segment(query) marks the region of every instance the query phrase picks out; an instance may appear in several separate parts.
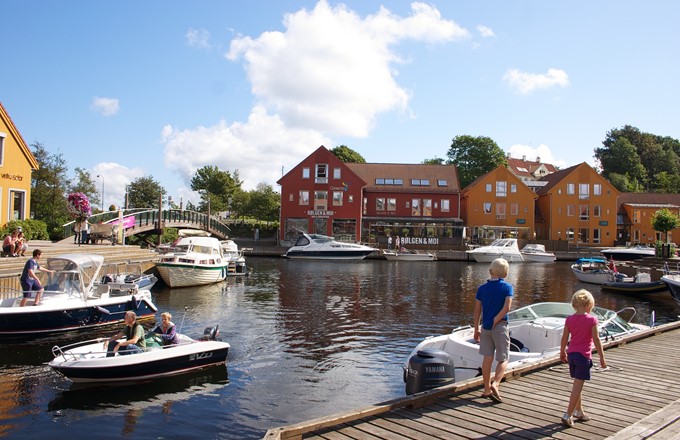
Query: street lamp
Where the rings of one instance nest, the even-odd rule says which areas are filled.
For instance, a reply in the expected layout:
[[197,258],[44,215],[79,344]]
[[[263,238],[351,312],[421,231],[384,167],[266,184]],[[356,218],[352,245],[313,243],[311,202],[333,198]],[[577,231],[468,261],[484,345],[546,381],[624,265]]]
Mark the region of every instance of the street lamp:
[[104,176],[102,175],[97,175],[97,178],[101,178],[102,180],[101,202],[101,211],[104,212],[104,195],[105,183]]

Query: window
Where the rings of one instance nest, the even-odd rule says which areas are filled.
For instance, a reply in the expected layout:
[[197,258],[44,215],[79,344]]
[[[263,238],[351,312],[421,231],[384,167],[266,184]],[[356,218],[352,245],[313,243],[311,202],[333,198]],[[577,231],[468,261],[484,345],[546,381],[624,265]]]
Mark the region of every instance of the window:
[[314,208],[316,210],[325,210],[327,209],[328,199],[328,192],[326,191],[315,191]]
[[328,176],[327,172],[328,166],[327,164],[317,164],[316,166],[315,177],[315,183],[328,183]]
[[589,241],[589,229],[587,228],[580,228],[579,231],[579,238],[580,242],[584,243],[588,243]]
[[25,207],[26,193],[23,191],[11,190],[9,194],[10,203],[12,203],[11,220],[25,220]]
[[505,219],[506,217],[506,204],[504,203],[497,203],[496,206],[496,219]]
[[289,202],[293,202],[294,200],[294,195],[295,194],[291,193],[289,195]]
[[432,216],[432,200],[430,199],[424,199],[423,202],[423,216]]
[[348,202],[351,203],[353,202],[353,195],[349,195],[348,198]]
[[507,182],[505,181],[497,181],[496,184],[496,196],[499,197],[506,197],[507,195]]
[[575,185],[572,183],[568,183],[567,186],[567,194],[570,195],[574,195],[575,193]]
[[567,240],[573,240],[575,239],[574,228],[567,228],[566,232],[566,236]]
[[308,205],[310,204],[309,195],[309,191],[303,190],[302,189],[299,193],[299,204],[302,205]]
[[567,205],[567,216],[575,216],[575,205]]
[[307,168],[302,168],[302,178],[305,179],[309,179],[310,177],[310,168],[309,168],[305,167]]
[[516,184],[512,184],[511,183],[510,188],[511,193],[516,193],[517,191],[517,186]]
[[635,209],[634,211],[633,209],[633,223],[640,223],[640,215],[639,210]]
[[441,211],[444,212],[449,212],[450,210],[450,200],[446,199],[442,199],[441,202]]
[[333,194],[333,205],[336,206],[342,206],[343,204],[344,195],[344,191],[334,191]]
[[517,216],[519,211],[517,203],[514,203],[510,204],[510,215]]
[[487,202],[486,201],[483,205],[484,214],[491,214],[491,203]]
[[392,212],[396,211],[396,198],[387,198],[387,211],[392,211]]
[[333,169],[333,178],[336,179],[341,179],[341,168],[338,167]]
[[492,185],[491,183],[487,183],[485,186],[485,188],[487,193],[491,193],[492,191]]
[[414,186],[428,186],[430,185],[429,180],[430,179],[411,179],[411,185]]
[[589,184],[579,184],[579,199],[589,199]]
[[376,211],[385,211],[385,199],[383,198],[376,198]]
[[601,241],[601,230],[597,228],[595,229],[593,229],[593,244],[599,244]]
[[383,178],[376,178],[376,185],[384,185],[385,183],[385,179]]
[[580,213],[580,220],[589,220],[590,216],[590,206],[588,205],[580,205],[579,209]]
[[601,206],[599,205],[594,205],[593,208],[593,217],[601,217]]
[[596,196],[600,196],[602,193],[602,185],[600,184],[593,184],[593,194]]
[[6,134],[2,132],[0,132],[0,165],[1,167],[4,163],[4,146]]
[[439,188],[440,187],[447,187],[448,185],[447,180],[441,179],[437,180]]
[[420,199],[412,199],[411,210],[411,215],[414,216],[421,216],[420,203]]

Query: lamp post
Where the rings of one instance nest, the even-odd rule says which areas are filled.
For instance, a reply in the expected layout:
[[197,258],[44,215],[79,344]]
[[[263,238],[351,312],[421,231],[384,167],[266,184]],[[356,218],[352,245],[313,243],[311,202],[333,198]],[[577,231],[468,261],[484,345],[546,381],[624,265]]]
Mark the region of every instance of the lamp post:
[[101,211],[104,212],[104,197],[105,183],[104,176],[102,175],[97,175],[97,178],[101,178],[102,182],[101,201]]

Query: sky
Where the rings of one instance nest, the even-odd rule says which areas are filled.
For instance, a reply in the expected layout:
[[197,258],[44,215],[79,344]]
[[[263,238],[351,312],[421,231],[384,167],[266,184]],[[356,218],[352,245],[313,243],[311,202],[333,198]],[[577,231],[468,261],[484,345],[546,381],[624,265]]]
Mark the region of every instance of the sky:
[[644,132],[680,139],[680,3],[674,0],[530,1],[442,0],[435,2],[352,0],[341,3],[333,1],[120,0],[115,2],[91,1],[2,0],[0,6],[3,65],[0,69],[0,99],[28,145],[39,142],[52,154],[61,154],[74,177],[76,167],[87,170],[104,196],[104,206],[123,204],[126,183],[149,175],[161,184],[175,203],[200,200],[189,187],[196,170],[208,165],[240,175],[245,191],[265,182],[278,190],[277,180],[319,147],[349,146],[371,163],[419,163],[426,159],[445,158],[454,137],[461,135],[488,136],[513,157],[550,163],[562,168],[585,162],[595,166],[594,153],[610,130],[630,124]]

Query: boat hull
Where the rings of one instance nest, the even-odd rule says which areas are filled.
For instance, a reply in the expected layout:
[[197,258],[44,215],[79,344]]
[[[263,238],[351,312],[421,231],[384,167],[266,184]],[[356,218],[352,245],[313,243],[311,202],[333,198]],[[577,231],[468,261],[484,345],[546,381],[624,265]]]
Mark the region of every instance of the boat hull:
[[152,350],[144,353],[127,355],[118,355],[108,358],[102,353],[103,347],[101,342],[81,347],[57,356],[48,364],[56,371],[76,383],[131,382],[148,380],[180,374],[202,368],[226,363],[229,347],[228,343],[217,341],[195,341],[190,344]]
[[392,261],[432,261],[436,260],[436,255],[431,253],[422,254],[396,252],[384,251],[383,255],[387,260]]
[[602,290],[619,293],[630,294],[650,294],[667,292],[668,288],[667,285],[661,281],[657,281],[655,282],[606,282],[602,284]]
[[680,275],[665,275],[661,277],[661,281],[666,284],[672,296],[676,301],[680,302]]
[[170,287],[185,287],[212,284],[222,281],[227,278],[228,270],[228,264],[216,266],[190,265],[178,263],[155,263],[160,276],[166,285]]
[[612,282],[613,278],[613,274],[605,272],[583,271],[576,269],[572,267],[572,271],[578,280],[587,283],[592,284],[596,284],[601,285],[608,282]]
[[93,328],[123,323],[126,311],[134,311],[140,320],[153,316],[157,310],[149,296],[141,295],[124,302],[119,302],[112,300],[73,301],[69,304],[60,303],[52,307],[46,304],[38,306],[0,308],[0,337],[15,337],[35,335],[46,335],[54,333]]
[[291,259],[312,259],[335,260],[361,260],[365,258],[375,250],[372,249],[370,250],[343,250],[334,251],[330,250],[326,251],[299,250],[290,250],[283,255],[285,257]]
[[471,255],[476,262],[491,262],[498,258],[503,258],[509,262],[519,262],[524,261],[522,256],[518,251],[517,253],[511,252],[480,252],[468,251],[468,254]]
[[534,262],[547,263],[556,261],[556,255],[548,253],[547,254],[525,253],[521,253],[525,261],[530,262]]

